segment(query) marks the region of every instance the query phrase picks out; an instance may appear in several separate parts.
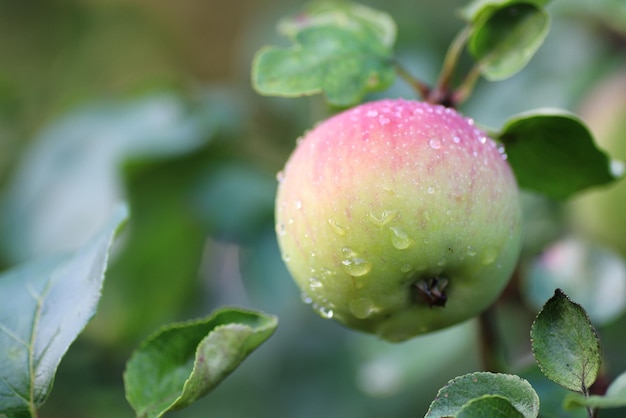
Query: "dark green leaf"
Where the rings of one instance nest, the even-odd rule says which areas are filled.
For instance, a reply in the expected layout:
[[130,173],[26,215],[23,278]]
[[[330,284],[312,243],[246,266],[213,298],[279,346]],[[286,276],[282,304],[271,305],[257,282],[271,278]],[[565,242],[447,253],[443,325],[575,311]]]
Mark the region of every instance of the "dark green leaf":
[[51,258],[19,267],[0,276],[0,352],[4,353],[0,357],[0,411],[12,416],[35,411],[45,400],[50,392],[58,365],[69,347],[95,313],[100,296],[110,246],[115,232],[127,217],[127,207],[119,207],[102,231],[87,245],[70,257]]
[[133,354],[127,365],[124,375],[124,380],[127,398],[139,417],[159,417],[168,412],[186,407],[211,391],[227,376],[255,349],[273,333],[277,325],[277,317],[250,311],[234,309],[221,309],[205,319],[166,326],[144,341]]
[[490,80],[499,80],[507,78],[521,70],[529,61],[542,44],[547,35],[550,23],[550,18],[548,14],[541,6],[528,2],[508,2],[483,19],[478,19],[473,26],[468,45],[470,53],[479,64],[483,76]]
[[617,408],[626,407],[626,372],[624,372],[612,382],[604,396],[590,396],[586,398],[580,394],[570,394],[564,401],[564,407],[567,409],[571,409],[583,407],[602,408]]
[[395,40],[395,24],[388,15],[359,5],[348,3],[316,3],[293,18],[283,21],[279,26],[280,31],[291,39],[294,44],[291,48],[265,47],[258,52],[253,62],[252,75],[253,86],[260,94],[293,97],[323,92],[330,103],[339,106],[348,106],[357,103],[366,93],[386,88],[394,81],[395,73],[392,59],[392,46]]
[[518,0],[474,0],[460,10],[460,14],[462,18],[471,23],[474,23],[487,18],[500,9],[517,3],[531,3],[540,6],[546,5],[551,0],[526,0],[522,1]]
[[543,109],[517,115],[506,122],[499,136],[506,148],[509,162],[517,177],[520,187],[543,194],[553,198],[562,199],[588,187],[600,185],[613,181],[621,175],[616,164],[610,162],[606,154],[596,147],[593,137],[584,123],[576,116],[563,111],[548,109]]
[[479,399],[486,395],[495,395],[504,399],[514,407],[524,418],[536,418],[539,411],[539,398],[533,389],[527,381],[515,375],[497,374],[486,372],[477,372],[458,377],[447,383],[438,393],[435,399],[431,404],[425,418],[434,418],[452,416],[456,417],[468,403],[475,399]]
[[553,297],[548,300],[532,325],[531,334],[532,351],[541,370],[549,379],[569,390],[585,393],[597,377],[601,361],[599,339],[584,309],[572,301],[558,288]]
[[524,415],[517,410],[506,398],[498,395],[486,395],[472,400],[462,407],[462,408],[456,416],[458,418],[474,418],[478,417],[485,418],[524,418]]

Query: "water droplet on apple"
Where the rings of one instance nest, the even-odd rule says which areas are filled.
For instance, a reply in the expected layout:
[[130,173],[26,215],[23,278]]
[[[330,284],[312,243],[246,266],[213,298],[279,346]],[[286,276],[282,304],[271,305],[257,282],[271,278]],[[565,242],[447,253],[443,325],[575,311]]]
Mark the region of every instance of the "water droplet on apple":
[[392,210],[383,210],[380,216],[379,216],[373,212],[369,212],[369,220],[376,225],[380,226],[384,226],[394,219],[397,213],[396,211]]
[[350,301],[349,306],[350,310],[355,317],[359,319],[365,319],[378,311],[378,310],[374,304],[370,299],[364,298],[358,298]]
[[472,246],[468,246],[467,249],[467,255],[471,257],[476,256],[477,252]]
[[403,273],[407,273],[411,271],[412,270],[412,266],[409,264],[404,264],[400,267],[400,271]]
[[357,277],[363,276],[370,272],[372,267],[370,263],[366,260],[359,257],[348,259],[343,260],[342,262],[344,269],[350,276]]
[[484,265],[488,265],[493,263],[496,259],[498,255],[498,253],[497,249],[493,247],[490,247],[486,249],[482,255],[482,262]]
[[371,118],[378,116],[378,112],[375,110],[369,110],[366,114],[367,117],[373,117]]
[[458,136],[454,136],[453,138],[453,142],[457,144],[461,142],[461,140]]
[[281,223],[276,225],[276,231],[278,235],[283,236],[286,234],[286,228],[284,224],[285,223]]
[[319,315],[326,319],[331,319],[334,315],[334,313],[332,309],[322,306],[318,306],[316,310]]
[[290,255],[286,253],[282,254],[282,260],[285,262],[289,262],[291,259]]
[[487,140],[486,136],[481,136],[479,139],[479,140],[481,144],[485,144],[487,141]]
[[328,223],[331,228],[337,235],[341,236],[345,236],[346,232],[346,228],[345,228],[332,219],[328,219]]
[[445,257],[441,259],[440,259],[438,263],[437,264],[442,267],[446,265],[447,261]]
[[439,139],[433,138],[434,139],[430,139],[429,144],[430,147],[434,149],[440,149],[441,147],[441,143]]
[[343,247],[341,251],[342,251],[342,254],[346,257],[352,257],[356,255],[356,254],[352,248],[350,247]]
[[283,171],[279,171],[276,176],[278,183],[282,183],[284,181],[285,177],[284,173]]
[[301,299],[303,302],[303,303],[307,304],[307,305],[312,303],[312,299],[306,292],[302,292],[301,295]]
[[390,123],[390,119],[386,117],[381,115],[379,119],[379,122],[381,126],[383,126]]
[[411,246],[412,242],[413,242],[411,238],[404,231],[398,227],[389,227],[393,233],[392,238],[392,245],[397,249],[401,250],[406,249]]
[[309,285],[311,289],[318,289],[324,286],[323,285],[322,283],[317,277],[313,276],[309,278]]
[[432,187],[428,187],[427,192],[427,193],[432,195],[433,193],[434,195],[435,189]]

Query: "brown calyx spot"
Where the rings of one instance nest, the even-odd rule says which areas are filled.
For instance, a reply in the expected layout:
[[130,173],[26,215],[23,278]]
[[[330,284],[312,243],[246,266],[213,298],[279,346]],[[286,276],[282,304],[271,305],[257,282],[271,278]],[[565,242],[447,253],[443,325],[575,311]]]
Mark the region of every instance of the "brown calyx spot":
[[413,285],[415,292],[414,300],[418,303],[424,304],[422,303],[428,304],[431,309],[433,306],[444,307],[447,301],[447,295],[445,290],[448,285],[449,281],[447,278],[441,277],[430,277],[432,278],[423,279],[415,282]]

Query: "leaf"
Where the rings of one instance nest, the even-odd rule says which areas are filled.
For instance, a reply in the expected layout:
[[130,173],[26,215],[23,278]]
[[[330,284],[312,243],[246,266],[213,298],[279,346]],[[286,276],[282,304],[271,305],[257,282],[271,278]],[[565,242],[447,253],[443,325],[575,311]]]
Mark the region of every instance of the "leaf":
[[127,217],[127,208],[123,206],[117,209],[106,226],[91,242],[71,256],[51,258],[21,266],[0,276],[0,350],[3,354],[0,358],[0,411],[12,416],[35,411],[45,400],[50,392],[58,365],[72,343],[95,313],[100,296],[110,247],[114,233]]
[[[486,395],[493,395],[503,398],[515,408],[524,418],[536,418],[539,411],[539,399],[536,393],[527,381],[515,375],[497,374],[486,372],[477,372],[458,377],[452,380],[440,389],[435,399],[431,404],[425,418],[434,418],[452,416],[456,417],[472,400],[480,399]],[[478,403],[475,407],[486,407],[491,400],[482,405]]]
[[550,24],[550,16],[541,6],[530,2],[508,2],[499,7],[487,16],[483,13],[478,14],[481,18],[474,22],[468,45],[470,53],[480,66],[481,74],[486,78],[493,81],[505,79],[520,71],[530,60],[542,44],[548,32]]
[[215,129],[223,123],[228,105],[223,99],[215,102],[206,100],[194,106],[177,96],[159,94],[132,101],[112,101],[91,103],[65,115],[44,128],[33,140],[11,179],[1,205],[0,230],[0,245],[5,255],[17,263],[62,251],[73,251],[88,241],[106,222],[110,212],[120,200],[127,198],[121,167],[130,160],[146,159],[155,160],[190,153],[206,143]]
[[[476,22],[482,19],[485,19],[500,9],[520,2],[520,0],[474,0],[464,7],[459,11],[462,18],[471,23]],[[549,3],[551,0],[526,0],[522,3],[531,3],[538,6],[543,6]]]
[[586,398],[580,394],[570,394],[564,401],[564,407],[567,409],[573,409],[582,407],[603,408],[617,408],[626,407],[626,373],[625,371],[612,382],[604,396],[598,396],[594,395]]
[[533,354],[542,372],[551,380],[569,390],[585,393],[597,378],[601,361],[599,339],[584,309],[579,305],[571,301],[561,289],[557,289],[552,298],[548,300],[534,322],[531,328],[531,341]]
[[348,106],[358,103],[366,93],[384,89],[391,85],[396,75],[392,60],[392,46],[395,40],[395,24],[387,14],[363,6],[350,3],[314,3],[298,15],[282,22],[278,30],[290,38],[294,44],[291,48],[265,47],[256,54],[252,68],[252,84],[260,94],[288,97],[295,97],[323,92],[330,103],[337,106]]
[[272,335],[277,325],[277,317],[255,312],[231,308],[218,310],[205,319],[166,326],[144,341],[133,354],[128,363],[124,375],[124,380],[127,400],[135,410],[138,417],[159,417],[167,412],[184,408],[210,392],[242,362],[251,352]]
[[555,288],[560,288],[581,304],[594,324],[605,324],[614,320],[622,314],[626,308],[626,265],[621,257],[608,249],[578,238],[568,237],[551,244],[537,257],[529,267],[524,281],[525,285],[525,296],[539,309],[548,298],[552,296]]
[[504,397],[497,395],[485,395],[485,396],[474,399],[465,404],[456,416],[458,418],[474,418],[478,417],[485,418],[523,418],[524,416]]
[[564,199],[588,187],[601,185],[613,181],[621,175],[616,164],[610,162],[606,154],[595,146],[593,137],[583,121],[574,115],[563,111],[551,109],[542,109],[516,115],[507,121],[499,134],[499,138],[505,145],[509,163],[515,172],[520,187],[546,195],[553,198]]

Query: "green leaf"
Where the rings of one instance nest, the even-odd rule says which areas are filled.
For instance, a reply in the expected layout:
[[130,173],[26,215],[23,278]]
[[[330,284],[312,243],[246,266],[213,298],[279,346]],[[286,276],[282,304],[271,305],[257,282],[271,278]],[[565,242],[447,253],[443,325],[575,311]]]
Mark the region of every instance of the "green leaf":
[[118,208],[104,229],[88,244],[71,256],[45,259],[16,268],[0,276],[0,352],[4,354],[0,358],[0,412],[13,416],[34,412],[45,400],[50,392],[58,365],[72,343],[95,313],[100,296],[110,247],[114,234],[127,217],[127,208],[123,206]]
[[256,54],[252,69],[252,80],[254,88],[261,94],[288,97],[295,97],[323,92],[330,103],[337,106],[348,106],[358,103],[366,93],[384,89],[391,85],[396,75],[392,59],[392,46],[395,40],[395,24],[387,14],[357,4],[321,2],[312,4],[301,13],[279,24],[279,31],[290,38],[294,44],[291,48],[265,47]]
[[480,18],[473,25],[468,46],[470,53],[480,66],[481,73],[486,78],[493,81],[508,78],[522,69],[530,60],[542,44],[548,32],[550,24],[550,16],[541,6],[530,2],[507,2],[485,17],[485,13],[479,13]]
[[576,116],[567,112],[551,109],[542,109],[516,115],[507,121],[499,134],[499,138],[505,145],[509,163],[515,172],[520,187],[546,195],[553,198],[564,199],[588,187],[605,184],[618,178],[621,174],[617,163],[611,163],[607,155],[595,146],[593,137],[586,125]]
[[571,301],[561,289],[557,289],[552,298],[548,300],[534,322],[531,329],[531,341],[533,354],[542,372],[551,380],[569,390],[577,392],[585,393],[597,378],[601,360],[599,339],[584,309],[579,305]]
[[[509,403],[525,418],[536,418],[539,411],[539,399],[536,393],[527,381],[515,375],[497,374],[486,372],[477,372],[458,377],[452,380],[440,389],[435,399],[431,404],[425,418],[456,417],[471,401],[482,398],[486,395],[494,395],[502,398]],[[483,405],[481,401],[478,405],[468,408],[483,408],[492,403],[488,399]]]
[[[459,11],[462,18],[471,23],[474,23],[483,19],[485,19],[500,9],[520,2],[520,0],[474,0],[464,7]],[[543,6],[550,2],[550,0],[526,0],[522,3],[531,3],[539,6]]]
[[612,382],[604,396],[598,396],[594,395],[586,398],[580,394],[570,394],[564,401],[564,407],[567,409],[573,409],[582,407],[603,408],[617,408],[626,407],[626,373],[625,371]]
[[277,325],[277,317],[255,312],[231,308],[218,310],[205,319],[166,326],[144,341],[133,354],[127,365],[124,377],[127,400],[135,410],[138,417],[159,417],[167,412],[184,408],[210,392],[240,364],[251,352],[272,335]]
[[504,397],[497,395],[486,395],[469,401],[466,405],[465,404],[456,416],[458,418],[474,418],[478,417],[485,418],[523,418],[524,416]]

